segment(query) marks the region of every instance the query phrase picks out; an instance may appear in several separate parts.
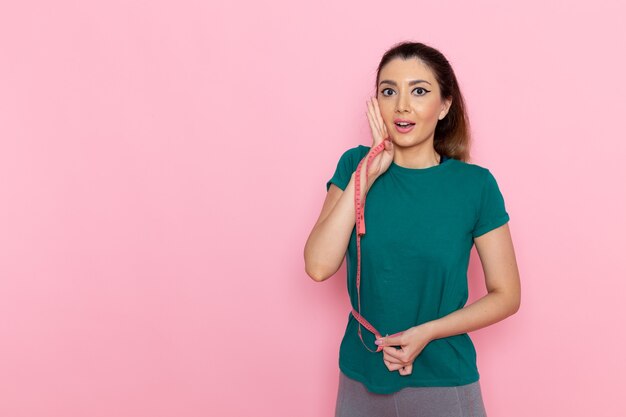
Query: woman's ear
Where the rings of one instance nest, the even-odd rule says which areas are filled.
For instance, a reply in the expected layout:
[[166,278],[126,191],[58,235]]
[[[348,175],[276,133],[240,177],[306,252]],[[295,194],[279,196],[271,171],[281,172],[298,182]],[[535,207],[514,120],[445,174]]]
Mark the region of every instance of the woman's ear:
[[441,120],[446,116],[452,103],[452,99],[450,98],[451,99],[446,99],[442,107],[442,111],[441,111],[438,119]]

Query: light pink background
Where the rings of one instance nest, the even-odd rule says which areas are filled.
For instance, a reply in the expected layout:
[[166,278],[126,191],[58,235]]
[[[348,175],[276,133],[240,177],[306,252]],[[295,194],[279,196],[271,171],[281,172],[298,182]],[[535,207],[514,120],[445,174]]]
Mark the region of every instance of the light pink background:
[[[304,273],[303,246],[325,198],[325,186],[341,153],[349,147],[371,143],[365,112],[380,57],[389,46],[401,40],[421,41],[440,49],[452,63],[468,104],[474,137],[473,162],[493,170],[505,198],[523,285],[521,310],[509,319],[471,334],[477,349],[483,395],[489,416],[624,416],[626,255],[625,116],[624,7],[621,2],[548,2],[535,0],[520,2],[277,2],[219,3],[200,1],[3,2],[0,14],[0,416],[52,416],[332,416],[338,380],[337,354],[349,311],[344,265],[332,280],[317,284]],[[469,275],[472,302],[486,293],[479,259],[473,248]]]

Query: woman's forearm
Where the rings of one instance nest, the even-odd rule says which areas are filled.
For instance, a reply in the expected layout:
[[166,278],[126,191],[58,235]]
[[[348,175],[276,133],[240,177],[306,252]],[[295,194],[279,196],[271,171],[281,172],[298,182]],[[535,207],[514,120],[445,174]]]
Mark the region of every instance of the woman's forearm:
[[497,291],[492,291],[473,303],[451,313],[443,317],[425,323],[419,326],[424,326],[430,335],[432,340],[465,333],[479,329],[500,321],[513,314],[518,310],[518,304],[508,294]]
[[343,260],[355,222],[354,199],[354,181],[351,179],[337,202],[326,218],[322,220],[313,228],[306,243],[304,252],[306,269],[310,276],[317,281],[323,281],[336,272]]
[[[333,275],[343,262],[351,234],[355,226],[355,209],[354,204],[355,188],[355,172],[353,172],[350,180],[341,196],[327,217],[318,223],[313,229],[306,243],[304,252],[306,268],[310,275],[317,281],[322,281]],[[361,188],[361,200],[368,191],[374,179],[369,180],[366,187]],[[365,184],[365,169],[361,169],[361,184]]]

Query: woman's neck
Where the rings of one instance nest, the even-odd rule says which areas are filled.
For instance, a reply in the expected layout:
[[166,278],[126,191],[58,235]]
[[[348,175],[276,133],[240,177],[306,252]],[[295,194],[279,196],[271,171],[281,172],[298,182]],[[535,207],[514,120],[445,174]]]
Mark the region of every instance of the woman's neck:
[[436,152],[432,146],[430,148],[426,147],[422,148],[407,148],[403,149],[395,145],[394,157],[394,161],[397,165],[408,168],[416,169],[428,168],[439,164],[441,160],[441,156]]

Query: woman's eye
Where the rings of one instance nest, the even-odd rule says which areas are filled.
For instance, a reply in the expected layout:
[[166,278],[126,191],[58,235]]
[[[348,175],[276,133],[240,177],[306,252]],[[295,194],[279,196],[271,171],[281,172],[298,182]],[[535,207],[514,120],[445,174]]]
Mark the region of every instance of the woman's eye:
[[393,91],[389,88],[386,88],[382,90],[382,91],[383,96],[387,96],[389,95],[385,94],[385,91],[390,90],[388,91]]
[[417,95],[421,95],[419,96],[424,95],[430,90],[427,90],[421,87],[419,87],[417,88],[412,91],[416,91],[419,90],[425,92],[421,94],[419,94]]

